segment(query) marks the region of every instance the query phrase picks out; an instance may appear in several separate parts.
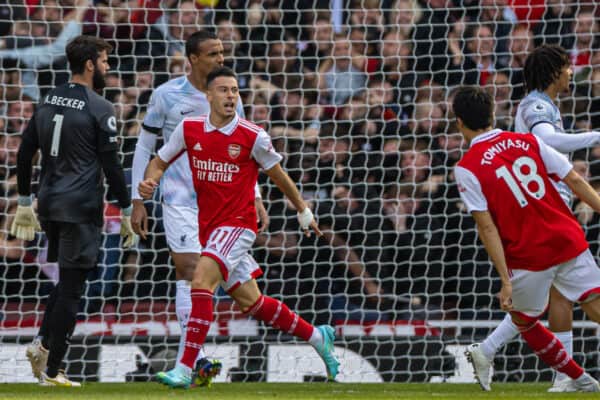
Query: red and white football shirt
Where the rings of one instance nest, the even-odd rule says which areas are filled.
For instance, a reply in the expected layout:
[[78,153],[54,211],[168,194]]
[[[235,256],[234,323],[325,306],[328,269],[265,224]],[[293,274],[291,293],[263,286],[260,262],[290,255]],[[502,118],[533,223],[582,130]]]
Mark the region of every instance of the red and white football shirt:
[[158,156],[166,162],[171,163],[183,153],[187,152],[195,189],[197,195],[200,242],[204,247],[211,234],[216,228],[224,226],[246,228],[256,233],[257,229],[257,219],[255,205],[255,189],[259,168],[267,170],[276,165],[282,158],[273,148],[269,135],[261,128],[236,115],[228,125],[218,129],[210,124],[208,116],[184,119],[175,129],[168,141],[158,152]]
[[476,137],[472,142],[470,148],[455,168],[455,175],[461,197],[469,212],[478,211],[489,211],[498,229],[503,245],[508,267],[512,269],[521,269],[540,271],[575,258],[589,247],[579,224],[556,190],[552,181],[564,178],[572,168],[566,157],[543,143],[534,135],[493,130]]

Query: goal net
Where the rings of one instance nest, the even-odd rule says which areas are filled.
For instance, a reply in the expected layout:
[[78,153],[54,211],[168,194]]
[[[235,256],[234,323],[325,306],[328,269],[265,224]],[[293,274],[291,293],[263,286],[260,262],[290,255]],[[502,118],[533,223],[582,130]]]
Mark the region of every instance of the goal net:
[[[463,354],[466,345],[483,339],[504,317],[497,300],[498,280],[458,194],[452,169],[466,149],[449,108],[455,88],[461,84],[482,85],[494,95],[497,127],[511,130],[518,101],[525,95],[522,70],[527,53],[540,43],[558,43],[569,51],[575,72],[572,91],[559,98],[563,124],[569,133],[600,127],[600,59],[598,49],[598,7],[591,1],[329,0],[178,0],[100,0],[88,5],[87,0],[15,0],[0,3],[0,104],[4,112],[0,122],[0,382],[33,382],[24,349],[38,331],[48,294],[59,276],[57,265],[47,262],[43,233],[27,244],[8,234],[16,207],[16,154],[22,133],[37,103],[49,89],[69,79],[63,47],[72,38],[82,33],[106,38],[114,47],[104,96],[115,105],[123,163],[128,181],[137,137],[153,88],[189,71],[183,42],[196,29],[212,29],[223,42],[226,64],[237,72],[246,118],[265,128],[284,159],[283,164],[313,209],[325,236],[304,238],[289,203],[264,175],[259,182],[270,220],[267,232],[259,235],[252,253],[265,272],[259,283],[264,293],[280,299],[311,323],[335,325],[338,335],[336,351],[342,360],[341,382],[420,381],[471,382],[474,376]],[[175,273],[168,255],[159,196],[146,204],[150,219],[150,236],[130,251],[120,248],[119,211],[109,194],[98,269],[90,275],[66,363],[70,378],[109,382],[144,380],[174,364],[180,330],[175,315]],[[222,360],[225,369],[217,381],[301,381],[325,379],[324,367],[309,346],[245,317],[222,290],[216,294],[215,317],[206,345],[207,356]],[[495,359],[496,381],[549,380],[553,374],[516,338],[503,347]],[[575,309],[574,358],[592,373],[598,370],[596,326]],[[571,154],[576,167],[593,185],[598,185],[600,146]],[[598,256],[599,216],[576,201],[572,208],[584,228],[594,255]]]

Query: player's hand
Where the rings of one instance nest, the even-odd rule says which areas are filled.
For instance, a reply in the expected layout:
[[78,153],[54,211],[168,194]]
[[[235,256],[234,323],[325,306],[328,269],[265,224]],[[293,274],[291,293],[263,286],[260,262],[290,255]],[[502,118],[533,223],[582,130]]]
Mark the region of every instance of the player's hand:
[[35,237],[35,232],[41,231],[41,227],[34,211],[32,205],[18,205],[17,208],[15,217],[12,223],[10,231],[12,235],[19,239],[29,241],[33,240]]
[[147,200],[151,198],[158,184],[154,179],[150,178],[149,178],[140,182],[139,186],[138,187],[138,191],[142,198]]
[[309,228],[313,230],[318,237],[322,236],[322,232],[320,230],[312,212],[308,207],[306,207],[302,212],[298,212],[297,217],[301,227],[304,231],[305,236],[310,237],[311,235]]
[[502,285],[499,295],[500,304],[503,311],[511,311],[513,307],[512,302],[512,285],[509,283]]
[[257,213],[257,220],[259,223],[259,227],[258,234],[266,231],[270,223],[270,219],[268,214],[265,208],[261,198],[255,198],[255,205]]
[[131,224],[134,232],[146,240],[148,231],[148,217],[146,208],[141,200],[133,200],[133,208],[131,216]]
[[132,208],[128,207],[127,209],[123,209],[122,212],[121,221],[120,234],[123,239],[123,247],[128,248],[132,247],[137,241],[137,236],[132,228],[131,219]]

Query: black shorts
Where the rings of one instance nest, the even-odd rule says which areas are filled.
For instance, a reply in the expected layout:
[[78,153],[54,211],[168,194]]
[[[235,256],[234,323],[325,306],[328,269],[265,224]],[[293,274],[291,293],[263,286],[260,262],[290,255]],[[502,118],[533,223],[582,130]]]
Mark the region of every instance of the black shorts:
[[48,254],[47,258],[49,262],[58,262],[60,268],[79,268],[90,269],[96,267],[99,250],[101,243],[101,229],[103,228],[92,223],[85,224],[54,221],[41,221],[42,227],[45,232],[48,239]]

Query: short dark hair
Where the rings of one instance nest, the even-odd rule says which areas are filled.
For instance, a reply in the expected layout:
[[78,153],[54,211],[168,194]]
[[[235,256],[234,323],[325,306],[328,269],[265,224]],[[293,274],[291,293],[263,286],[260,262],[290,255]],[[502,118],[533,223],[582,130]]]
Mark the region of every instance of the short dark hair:
[[90,60],[95,64],[101,52],[105,50],[108,54],[113,50],[112,46],[103,39],[91,36],[81,35],[76,37],[67,44],[66,49],[66,54],[71,72],[74,74],[80,74],[84,72],[86,62]]
[[207,75],[206,82],[207,88],[211,83],[213,81],[219,77],[232,77],[237,79],[235,72],[231,69],[227,67],[219,67],[213,70]]
[[187,40],[185,44],[185,51],[188,58],[193,54],[197,54],[199,45],[205,41],[210,40],[219,40],[215,33],[207,30],[201,30],[193,33]]
[[560,75],[563,68],[570,65],[570,59],[565,49],[557,45],[548,45],[544,44],[533,50],[527,57],[523,71],[528,93],[534,90],[542,91],[546,90]]
[[454,96],[453,105],[453,111],[456,117],[461,119],[464,125],[468,128],[475,131],[489,127],[493,124],[494,102],[490,94],[481,88],[470,86],[465,86],[458,89]]

